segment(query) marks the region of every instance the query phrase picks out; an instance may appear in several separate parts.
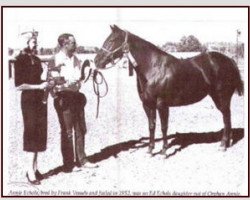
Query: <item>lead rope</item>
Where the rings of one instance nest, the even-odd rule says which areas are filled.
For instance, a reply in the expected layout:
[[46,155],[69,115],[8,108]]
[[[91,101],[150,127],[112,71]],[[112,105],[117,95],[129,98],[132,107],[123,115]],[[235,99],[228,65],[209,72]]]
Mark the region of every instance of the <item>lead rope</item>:
[[[94,70],[93,75],[93,88],[95,93],[97,97],[97,103],[96,118],[98,118],[99,112],[100,98],[102,98],[106,96],[108,92],[108,85],[102,73],[97,70]],[[106,91],[105,92],[102,96],[100,93],[99,86],[103,84],[105,84]],[[100,80],[98,82],[98,75],[100,76]]]

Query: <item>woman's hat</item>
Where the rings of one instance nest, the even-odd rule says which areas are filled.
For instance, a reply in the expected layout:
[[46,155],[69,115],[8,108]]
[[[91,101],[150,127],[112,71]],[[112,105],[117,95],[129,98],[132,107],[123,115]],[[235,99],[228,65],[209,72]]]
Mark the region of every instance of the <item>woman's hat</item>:
[[38,35],[38,31],[32,30],[33,31],[28,31],[21,33],[22,38],[25,40],[27,41],[25,42],[29,42],[30,39],[35,38],[37,39]]
[[19,49],[21,49],[21,50],[27,47],[29,41],[33,38],[37,39],[38,33],[38,31],[35,31],[34,29],[31,31],[29,30],[21,33],[19,36]]

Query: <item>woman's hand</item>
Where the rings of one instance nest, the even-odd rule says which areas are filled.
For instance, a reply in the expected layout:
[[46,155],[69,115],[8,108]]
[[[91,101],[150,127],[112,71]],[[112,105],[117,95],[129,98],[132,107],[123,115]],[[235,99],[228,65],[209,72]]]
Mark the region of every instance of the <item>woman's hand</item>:
[[40,84],[38,89],[42,89],[41,90],[48,88],[46,87],[49,87],[49,83],[48,82],[44,82]]

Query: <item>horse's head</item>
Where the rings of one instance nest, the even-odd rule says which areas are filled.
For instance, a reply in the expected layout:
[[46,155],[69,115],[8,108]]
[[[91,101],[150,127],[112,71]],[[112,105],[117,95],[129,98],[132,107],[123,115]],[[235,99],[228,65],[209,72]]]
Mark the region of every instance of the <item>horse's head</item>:
[[97,67],[98,68],[105,68],[107,64],[112,63],[113,63],[115,59],[120,58],[122,57],[124,52],[127,45],[127,35],[128,33],[122,30],[118,27],[115,24],[114,26],[110,26],[112,31],[105,41],[102,47],[98,52],[94,60]]

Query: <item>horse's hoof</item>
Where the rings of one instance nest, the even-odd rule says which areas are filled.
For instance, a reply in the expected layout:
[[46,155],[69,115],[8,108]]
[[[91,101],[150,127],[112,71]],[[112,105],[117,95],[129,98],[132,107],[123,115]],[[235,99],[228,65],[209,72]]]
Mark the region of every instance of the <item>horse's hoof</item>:
[[228,140],[222,140],[220,145],[221,147],[225,147],[226,148],[230,146],[230,141]]
[[233,139],[230,139],[229,143],[229,147],[233,146],[233,141],[234,143]]
[[153,152],[153,147],[149,147],[147,152],[148,154],[152,154]]
[[219,148],[219,151],[226,152],[227,150],[227,146],[222,144],[221,144]]
[[165,155],[166,153],[167,148],[163,148],[160,153],[161,155]]
[[224,152],[228,151],[227,150],[227,148],[225,147],[221,147],[220,146],[219,151]]

